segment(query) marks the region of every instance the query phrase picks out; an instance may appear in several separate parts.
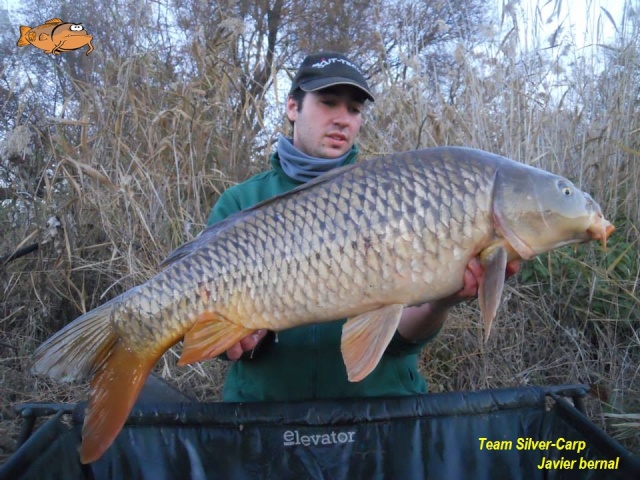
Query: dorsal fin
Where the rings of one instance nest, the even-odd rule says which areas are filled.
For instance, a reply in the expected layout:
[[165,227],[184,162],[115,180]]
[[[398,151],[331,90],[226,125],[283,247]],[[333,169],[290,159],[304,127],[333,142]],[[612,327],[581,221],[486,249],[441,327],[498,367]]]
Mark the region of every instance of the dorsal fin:
[[277,195],[248,208],[235,213],[221,221],[206,228],[194,239],[182,245],[172,252],[159,266],[165,267],[184,258],[204,245],[210,242],[210,239],[218,235],[225,230],[247,216],[253,215],[255,211],[263,208],[268,205],[279,201],[285,198],[295,195],[321,184],[326,183],[342,175],[356,167],[359,164],[353,164],[334,169],[318,177],[287,192]]
[[60,18],[53,18],[44,22],[45,25],[55,25],[59,24],[64,23]]

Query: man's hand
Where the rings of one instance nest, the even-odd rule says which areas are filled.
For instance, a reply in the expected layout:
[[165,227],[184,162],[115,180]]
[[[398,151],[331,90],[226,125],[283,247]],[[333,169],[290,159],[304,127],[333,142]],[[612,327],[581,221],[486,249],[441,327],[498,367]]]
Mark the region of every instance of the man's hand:
[[253,350],[266,335],[268,330],[258,330],[254,333],[242,339],[237,343],[231,347],[226,351],[226,354],[229,359],[233,361],[238,360],[245,352]]
[[[477,296],[479,287],[484,275],[484,269],[477,258],[473,258],[468,264],[464,274],[464,285],[461,290],[448,299],[442,299],[446,303],[449,299],[454,306],[456,303],[473,298]],[[505,278],[507,279],[516,274],[517,274],[520,268],[520,260],[514,260],[506,264]]]

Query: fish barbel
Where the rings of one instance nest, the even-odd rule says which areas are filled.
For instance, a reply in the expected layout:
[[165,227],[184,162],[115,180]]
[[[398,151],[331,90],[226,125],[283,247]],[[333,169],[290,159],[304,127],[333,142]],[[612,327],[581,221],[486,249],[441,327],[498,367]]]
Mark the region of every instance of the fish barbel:
[[403,307],[445,298],[462,289],[465,269],[471,260],[478,257],[486,272],[479,288],[479,300],[487,338],[502,294],[507,261],[530,258],[560,246],[597,239],[604,242],[614,228],[604,217],[597,203],[565,178],[483,151],[457,147],[441,147],[386,156],[334,170],[296,189],[238,213],[204,230],[200,236],[178,248],[163,263],[164,269],[146,282],[79,317],[41,345],[34,354],[34,372],[65,381],[89,377],[91,382],[80,453],[83,464],[99,458],[120,431],[152,367],[168,348],[184,338],[180,365],[215,357],[258,329],[282,330],[303,324],[349,318],[343,328],[341,348],[349,380],[360,381],[374,369],[397,328]]

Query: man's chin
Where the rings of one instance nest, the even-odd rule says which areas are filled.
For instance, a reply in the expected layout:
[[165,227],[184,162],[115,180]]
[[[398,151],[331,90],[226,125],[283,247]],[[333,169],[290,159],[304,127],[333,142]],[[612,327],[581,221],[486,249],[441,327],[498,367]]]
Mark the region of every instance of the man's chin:
[[344,155],[349,151],[351,150],[351,148],[347,148],[349,149],[342,147],[344,148],[325,148],[323,152],[324,156],[324,158],[331,159],[335,159],[340,157]]

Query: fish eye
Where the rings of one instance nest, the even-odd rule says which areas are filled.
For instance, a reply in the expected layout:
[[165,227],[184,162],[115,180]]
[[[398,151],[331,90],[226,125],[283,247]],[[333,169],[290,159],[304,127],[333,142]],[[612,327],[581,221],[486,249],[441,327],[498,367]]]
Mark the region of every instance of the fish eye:
[[82,25],[76,24],[77,25],[72,25],[70,26],[70,30],[75,31],[82,31],[83,29]]
[[558,188],[559,188],[561,193],[565,196],[571,196],[573,193],[573,188],[569,185],[567,185],[567,183],[560,181],[558,184]]

